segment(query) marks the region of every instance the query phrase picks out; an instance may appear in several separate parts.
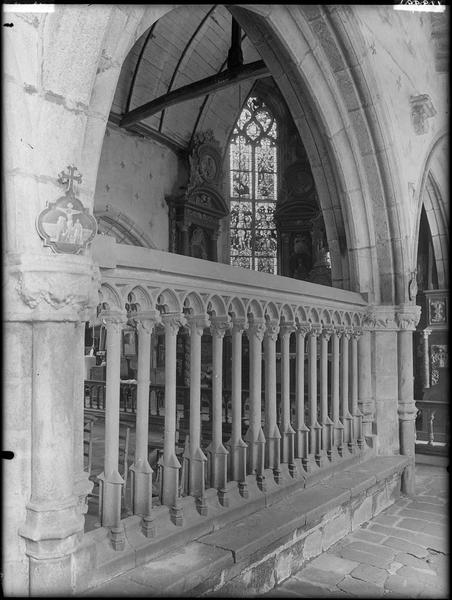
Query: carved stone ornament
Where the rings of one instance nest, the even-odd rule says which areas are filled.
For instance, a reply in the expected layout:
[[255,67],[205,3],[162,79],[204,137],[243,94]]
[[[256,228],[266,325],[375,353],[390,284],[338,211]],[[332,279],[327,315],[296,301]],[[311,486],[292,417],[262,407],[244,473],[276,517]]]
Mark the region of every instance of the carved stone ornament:
[[44,240],[44,245],[52,248],[56,253],[79,254],[93,239],[97,231],[97,222],[76,196],[73,187],[74,180],[79,183],[82,181],[81,175],[75,175],[77,168],[73,166],[67,166],[68,173],[63,172],[59,173],[59,182],[64,185],[68,183],[68,188],[64,195],[53,202],[49,202],[46,207],[37,217],[36,226],[38,233]]
[[411,111],[411,118],[414,130],[417,135],[422,135],[428,132],[428,126],[427,119],[435,115],[436,111],[428,94],[422,94],[410,97]]

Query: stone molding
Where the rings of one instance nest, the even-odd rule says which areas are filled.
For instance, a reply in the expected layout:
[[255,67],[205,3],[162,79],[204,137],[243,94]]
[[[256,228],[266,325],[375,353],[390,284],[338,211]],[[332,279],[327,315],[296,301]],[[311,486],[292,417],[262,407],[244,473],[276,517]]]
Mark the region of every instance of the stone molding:
[[5,278],[5,321],[86,321],[92,317],[98,303],[98,292],[100,281],[100,272],[98,267],[82,256],[54,255],[50,256],[10,255],[7,259]]
[[384,331],[393,331],[414,330],[420,318],[421,311],[421,307],[415,305],[383,306],[369,305],[365,312],[363,322],[363,330]]

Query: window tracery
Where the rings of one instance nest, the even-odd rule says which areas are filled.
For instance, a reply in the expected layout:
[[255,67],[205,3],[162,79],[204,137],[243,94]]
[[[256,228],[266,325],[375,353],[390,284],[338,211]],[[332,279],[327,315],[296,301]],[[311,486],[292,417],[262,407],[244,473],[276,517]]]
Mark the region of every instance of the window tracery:
[[277,233],[274,216],[277,196],[278,171],[277,158],[277,124],[275,118],[262,100],[255,96],[250,96],[237,121],[230,142],[230,192],[231,204],[230,219],[231,265],[276,274],[277,270]]

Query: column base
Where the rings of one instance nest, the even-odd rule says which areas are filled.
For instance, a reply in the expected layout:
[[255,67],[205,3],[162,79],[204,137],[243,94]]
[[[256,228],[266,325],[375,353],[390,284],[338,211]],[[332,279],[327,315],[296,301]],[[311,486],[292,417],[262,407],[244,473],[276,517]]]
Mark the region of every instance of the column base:
[[246,482],[247,481],[243,481],[238,483],[238,487],[240,495],[245,499],[248,499],[249,497],[249,493],[248,486]]
[[124,528],[122,525],[118,527],[112,527],[110,530],[110,539],[112,547],[116,551],[120,551],[124,550],[125,546],[125,535]]
[[208,512],[207,502],[206,499],[205,495],[196,498],[195,501],[196,507],[198,511],[198,513],[202,516],[207,516]]
[[170,518],[174,525],[178,526],[182,526],[183,524],[183,510],[179,503],[180,502],[178,502],[171,507],[170,508]]
[[142,518],[141,525],[141,530],[144,536],[148,538],[150,538],[155,537],[156,533],[156,528],[154,519],[150,516],[145,516]]

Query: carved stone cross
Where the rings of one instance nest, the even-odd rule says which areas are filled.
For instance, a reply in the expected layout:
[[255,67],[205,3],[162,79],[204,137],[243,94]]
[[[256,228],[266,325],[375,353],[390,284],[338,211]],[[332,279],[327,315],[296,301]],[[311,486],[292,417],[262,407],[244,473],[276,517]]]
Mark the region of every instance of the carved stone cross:
[[82,174],[75,175],[75,172],[78,170],[77,167],[69,165],[66,169],[70,172],[65,174],[64,170],[58,174],[58,182],[63,185],[68,184],[67,192],[72,193],[73,191],[73,182],[82,183]]

